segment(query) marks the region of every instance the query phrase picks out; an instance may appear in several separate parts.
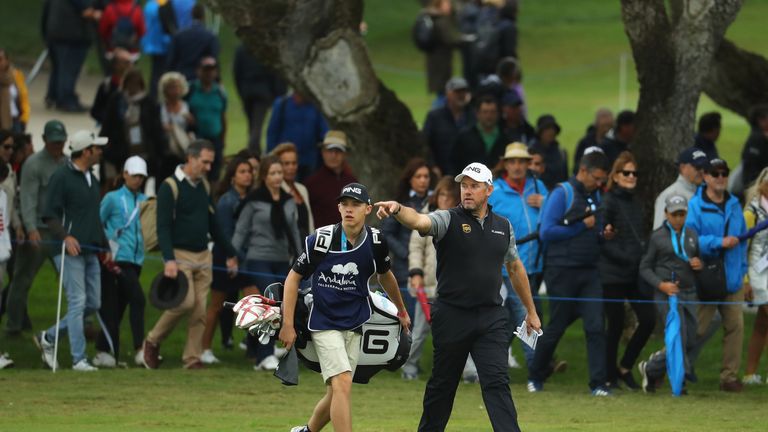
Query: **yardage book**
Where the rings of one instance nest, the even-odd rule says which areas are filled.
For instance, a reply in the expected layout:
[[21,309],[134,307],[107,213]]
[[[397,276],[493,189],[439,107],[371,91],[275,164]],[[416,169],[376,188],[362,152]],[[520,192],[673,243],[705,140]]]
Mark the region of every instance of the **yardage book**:
[[541,329],[537,331],[528,331],[526,323],[524,319],[520,325],[516,329],[514,333],[521,341],[531,347],[531,349],[535,350],[538,338],[543,335],[543,331]]

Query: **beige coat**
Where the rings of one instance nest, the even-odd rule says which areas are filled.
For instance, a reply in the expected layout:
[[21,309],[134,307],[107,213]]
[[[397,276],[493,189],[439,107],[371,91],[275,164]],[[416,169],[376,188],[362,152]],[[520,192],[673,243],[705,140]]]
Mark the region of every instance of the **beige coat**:
[[[303,200],[307,208],[308,212],[309,233],[314,232],[315,228],[314,223],[308,191],[306,187],[302,184],[298,182],[293,183]],[[284,191],[290,194],[292,189],[290,187],[284,180],[281,186]]]
[[[416,270],[421,270],[423,274],[425,289],[428,298],[433,299],[437,296],[436,261],[436,250],[432,240],[433,236],[428,236],[422,237],[415,229],[411,235],[409,246],[409,272]],[[412,296],[416,297],[416,287],[411,287],[409,283],[408,291]],[[421,212],[427,212],[428,208],[426,205]]]
[[17,189],[16,175],[9,163],[9,173],[6,179],[0,184],[0,188],[6,191],[7,198],[7,216],[10,221],[4,221],[6,227],[11,226],[17,231],[22,228],[21,221],[17,207],[19,200],[17,196]]

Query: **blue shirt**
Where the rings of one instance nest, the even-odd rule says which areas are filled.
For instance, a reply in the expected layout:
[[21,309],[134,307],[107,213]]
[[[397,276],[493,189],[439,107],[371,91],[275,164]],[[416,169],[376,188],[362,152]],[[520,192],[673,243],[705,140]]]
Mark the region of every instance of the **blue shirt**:
[[148,0],[144,8],[144,16],[146,31],[141,41],[141,48],[144,53],[151,55],[162,55],[167,54],[171,39],[170,35],[166,34],[163,30],[159,15],[159,7],[156,0]]
[[190,86],[190,92],[187,101],[191,112],[195,118],[195,132],[197,136],[201,138],[216,139],[220,138],[223,131],[223,116],[227,107],[227,101],[226,94],[222,86],[215,82],[208,91],[204,90],[200,82],[196,80]]
[[[549,192],[542,181],[527,176],[522,196],[517,190],[512,188],[504,178],[498,178],[494,183],[494,190],[487,202],[493,207],[494,212],[507,218],[511,224],[516,238],[522,238],[537,231],[540,213],[540,209],[527,205],[527,200],[531,195],[540,194],[545,200]],[[543,257],[539,257],[540,246],[539,241],[533,240],[518,246],[518,254],[523,263],[528,274],[540,273],[543,268]],[[506,277],[506,268],[502,268],[503,273]]]
[[296,104],[292,95],[286,95],[275,100],[272,107],[272,113],[267,131],[267,151],[271,151],[279,144],[285,142],[293,142],[297,147],[299,159],[299,165],[309,167],[311,171],[318,167],[319,155],[318,145],[323,139],[329,128],[327,123],[318,109],[310,102]]

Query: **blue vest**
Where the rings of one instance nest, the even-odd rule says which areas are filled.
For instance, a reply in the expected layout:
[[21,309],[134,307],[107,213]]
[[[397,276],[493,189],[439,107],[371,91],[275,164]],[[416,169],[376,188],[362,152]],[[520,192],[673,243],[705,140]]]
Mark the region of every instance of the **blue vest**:
[[[548,243],[546,247],[545,259],[545,266],[566,267],[596,268],[599,261],[600,251],[600,238],[599,234],[602,229],[602,224],[599,219],[593,228],[584,230],[575,236],[566,240]],[[596,210],[600,203],[600,195],[598,190],[588,194],[581,184],[577,182],[574,177],[557,186],[564,188],[566,199],[566,212],[562,219],[569,219],[583,215],[587,207]]]
[[372,312],[368,300],[369,294],[368,281],[376,272],[373,250],[374,238],[379,235],[378,231],[365,226],[365,238],[353,249],[346,251],[331,251],[330,246],[333,233],[333,224],[316,230],[313,246],[315,251],[325,253],[324,259],[317,266],[312,276],[313,303],[307,328],[313,331],[328,330],[349,330],[357,328],[369,320]]

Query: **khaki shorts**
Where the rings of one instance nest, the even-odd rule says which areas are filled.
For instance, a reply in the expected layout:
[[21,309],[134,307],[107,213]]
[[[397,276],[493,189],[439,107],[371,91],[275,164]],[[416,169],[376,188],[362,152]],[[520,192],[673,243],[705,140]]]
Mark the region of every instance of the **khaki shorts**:
[[312,339],[319,361],[324,382],[328,385],[330,378],[345,372],[349,372],[353,375],[357,365],[360,349],[361,335],[350,330],[343,331],[337,330],[325,330],[321,331],[312,332]]

